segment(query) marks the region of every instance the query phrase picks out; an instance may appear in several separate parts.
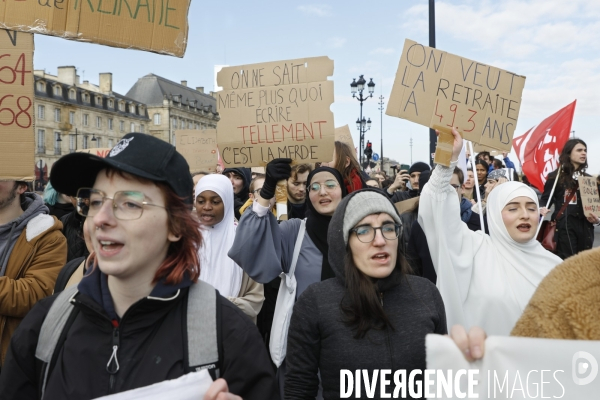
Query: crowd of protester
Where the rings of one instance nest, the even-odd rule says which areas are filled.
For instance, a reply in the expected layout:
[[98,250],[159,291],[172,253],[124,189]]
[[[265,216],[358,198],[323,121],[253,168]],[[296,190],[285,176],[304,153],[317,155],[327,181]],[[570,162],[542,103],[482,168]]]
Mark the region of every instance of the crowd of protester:
[[[449,333],[469,358],[481,358],[486,334],[600,340],[598,308],[589,297],[554,289],[567,283],[576,288],[584,281],[600,283],[597,251],[591,250],[598,216],[585,217],[576,177],[587,176],[587,145],[580,139],[569,140],[562,151],[559,168],[550,175],[542,193],[531,187],[504,152],[500,159],[481,151],[472,168],[457,167],[462,148],[461,136],[453,129],[454,145],[450,167],[419,162],[405,167],[364,173],[351,147],[338,141],[331,161],[318,164],[293,164],[291,159],[274,159],[260,172],[241,167],[191,174],[187,162],[170,144],[141,133],[128,134],[104,159],[84,152],[65,155],[54,164],[44,193],[30,192],[26,182],[0,180],[0,397],[8,399],[91,399],[181,377],[205,368],[214,382],[204,399],[338,399],[340,370],[425,369],[425,335]],[[536,239],[540,217],[552,212],[556,225],[556,254],[544,249]],[[280,181],[287,181],[287,214],[281,219],[275,206],[275,192]],[[579,318],[557,312],[563,302],[575,302],[592,311]],[[282,303],[288,289],[294,309]]]

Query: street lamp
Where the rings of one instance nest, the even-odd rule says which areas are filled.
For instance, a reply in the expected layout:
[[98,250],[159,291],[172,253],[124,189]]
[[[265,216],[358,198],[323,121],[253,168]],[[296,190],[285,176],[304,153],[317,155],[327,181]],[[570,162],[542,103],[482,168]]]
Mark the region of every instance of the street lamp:
[[[364,78],[364,75],[360,75],[357,81],[354,77],[352,84],[350,84],[352,96],[358,100],[360,104],[360,116],[357,120],[357,128],[359,131],[359,162],[362,166],[362,160],[364,144],[364,133],[371,128],[371,122],[370,117],[367,121],[363,116],[363,102],[373,96],[375,85],[372,78],[368,84]],[[362,96],[365,88],[365,83],[367,85],[369,96]]]
[[93,134],[93,136],[91,140],[92,141],[96,142],[97,147],[98,149],[98,140],[95,136],[95,134]]

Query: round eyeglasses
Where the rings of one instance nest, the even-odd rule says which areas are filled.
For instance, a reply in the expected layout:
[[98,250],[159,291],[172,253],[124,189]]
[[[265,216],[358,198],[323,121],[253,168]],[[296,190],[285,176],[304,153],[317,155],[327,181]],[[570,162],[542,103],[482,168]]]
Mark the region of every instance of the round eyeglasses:
[[76,197],[77,203],[77,212],[84,217],[94,217],[101,209],[104,203],[107,199],[112,200],[113,212],[116,219],[123,220],[133,220],[138,219],[142,216],[143,210],[143,206],[154,206],[166,209],[166,207],[146,202],[144,193],[137,191],[122,191],[116,192],[112,198],[108,197],[105,193],[97,189],[85,188],[80,188],[77,193]]
[[321,187],[324,187],[326,191],[330,192],[334,190],[339,186],[339,182],[335,180],[329,180],[321,184],[317,182],[313,183],[311,183],[309,187],[311,192],[317,192],[321,190]]
[[380,230],[384,239],[389,240],[394,240],[398,238],[401,232],[402,226],[394,223],[387,223],[379,227],[374,227],[367,225],[359,226],[350,230],[350,231],[355,233],[359,241],[364,243],[368,243],[372,242],[375,238],[377,230]]

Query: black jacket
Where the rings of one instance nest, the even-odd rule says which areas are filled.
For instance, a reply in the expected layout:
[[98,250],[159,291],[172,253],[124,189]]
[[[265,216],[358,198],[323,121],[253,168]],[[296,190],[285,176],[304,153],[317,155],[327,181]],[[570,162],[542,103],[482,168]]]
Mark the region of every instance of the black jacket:
[[418,190],[410,189],[412,190],[404,191],[397,191],[391,195],[390,196],[386,189],[386,194],[390,197],[392,202],[395,203],[414,198],[419,196],[419,194]]
[[[120,321],[115,313],[105,277],[97,268],[80,282],[74,305],[77,313],[61,349],[57,348],[58,358],[48,378],[45,399],[89,399],[146,386],[163,381],[177,378],[187,373],[184,360],[185,322],[188,289],[192,282],[186,280],[176,287],[164,285],[159,282],[149,297],[143,298],[131,306]],[[278,397],[273,372],[268,355],[255,326],[237,307],[219,295],[222,345],[221,376],[227,381],[230,391],[246,399],[264,400]],[[37,303],[21,324],[13,337],[0,378],[0,392],[3,399],[40,399],[38,391],[41,362],[35,358],[35,350],[42,323],[56,296],[52,296]],[[116,341],[119,345],[117,355],[119,370],[113,376],[106,371]]]
[[[563,205],[566,198],[566,190],[565,185],[561,183],[563,177],[559,177],[559,181],[557,185],[550,203],[548,207],[554,205],[554,211],[552,216],[552,220],[556,220],[557,215]],[[568,215],[568,216],[587,220],[584,214],[579,188],[572,202],[575,202],[575,197],[577,204],[569,204],[561,217],[561,219]],[[556,179],[557,172],[556,170],[548,175],[548,178],[544,186],[544,191],[541,198],[540,207],[545,207],[550,199],[550,195]],[[591,176],[588,174],[583,174],[586,176]]]
[[252,180],[251,169],[247,168],[240,167],[238,168],[227,168],[223,171],[223,175],[225,175],[229,172],[234,172],[238,175],[242,177],[244,183],[244,187],[238,194],[234,194],[234,210],[235,218],[239,221],[241,217],[239,210],[245,204],[249,197],[249,190],[250,184]]
[[[342,230],[345,211],[349,199],[357,192],[353,192],[340,203],[330,223],[328,232],[329,260],[336,277],[310,285],[300,296],[295,304],[288,335],[285,384],[285,400],[316,399],[320,373],[324,399],[338,399],[340,395],[340,369],[367,370],[370,377],[374,370],[389,369],[393,372],[405,368],[408,376],[413,369],[425,369],[425,336],[429,333],[446,334],[447,330],[444,306],[440,293],[432,283],[420,277],[403,275],[396,268],[388,278],[378,280],[376,284],[384,309],[394,329],[370,330],[363,339],[354,339],[355,331],[343,322],[345,318],[340,306],[346,294],[344,255],[346,251]],[[375,393],[380,396],[379,380]],[[377,189],[362,189],[372,191]]]
[[85,219],[74,210],[70,213],[65,215],[60,219],[63,225],[63,229],[62,231],[67,240],[68,249],[67,258],[67,262],[80,257],[86,257],[90,254],[87,249],[83,235],[83,224]]

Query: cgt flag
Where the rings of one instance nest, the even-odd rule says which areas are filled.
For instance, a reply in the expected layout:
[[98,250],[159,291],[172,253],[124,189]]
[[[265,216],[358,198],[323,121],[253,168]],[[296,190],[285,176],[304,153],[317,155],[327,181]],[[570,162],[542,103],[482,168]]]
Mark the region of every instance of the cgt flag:
[[523,135],[513,140],[513,146],[519,160],[522,165],[523,172],[527,177],[530,183],[541,191],[543,191],[548,174],[558,168],[560,152],[570,136],[571,128],[576,102],[576,100],[570,104],[544,120],[538,125],[532,128]]

